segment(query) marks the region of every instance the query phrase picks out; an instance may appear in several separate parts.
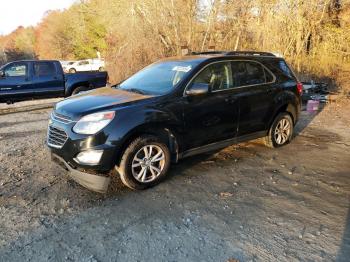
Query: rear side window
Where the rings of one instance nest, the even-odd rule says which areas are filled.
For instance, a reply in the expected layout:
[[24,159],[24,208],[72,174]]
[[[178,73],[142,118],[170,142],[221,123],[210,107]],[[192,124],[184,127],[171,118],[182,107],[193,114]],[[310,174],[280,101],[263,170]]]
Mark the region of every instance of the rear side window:
[[232,62],[232,67],[233,79],[234,87],[238,87],[263,84],[270,82],[272,82],[274,77],[271,75],[272,74],[265,69],[264,69],[262,65],[258,63],[250,61],[236,61]]
[[260,64],[252,62],[245,62],[246,68],[247,80],[246,84],[249,85],[261,84],[265,83],[265,75],[263,67]]
[[283,71],[284,74],[291,78],[293,77],[293,74],[288,66],[285,61],[281,60],[280,59],[278,66],[279,64],[279,68],[282,72]]
[[270,60],[267,65],[270,70],[278,77],[279,81],[285,81],[289,79],[294,79],[295,77],[293,73],[290,68],[284,60]]
[[54,63],[48,62],[39,62],[34,64],[34,75],[38,77],[47,76],[51,76],[56,75],[56,71]]

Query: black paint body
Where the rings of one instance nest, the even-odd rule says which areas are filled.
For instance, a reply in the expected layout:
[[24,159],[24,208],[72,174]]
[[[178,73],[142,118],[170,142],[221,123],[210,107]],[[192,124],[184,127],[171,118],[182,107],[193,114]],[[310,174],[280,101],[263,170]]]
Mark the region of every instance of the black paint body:
[[[85,170],[108,171],[118,164],[125,149],[133,139],[143,134],[152,134],[164,137],[168,143],[174,161],[184,157],[221,148],[239,142],[257,138],[267,135],[270,126],[276,115],[280,112],[289,112],[295,124],[298,120],[301,107],[301,100],[297,88],[297,80],[295,76],[287,76],[276,66],[282,58],[266,56],[240,56],[200,55],[177,58],[171,58],[166,60],[201,60],[197,67],[171,92],[165,95],[157,96],[148,96],[111,88],[103,88],[69,98],[57,104],[54,110],[55,113],[70,119],[73,123],[67,124],[53,120],[53,124],[62,129],[68,134],[68,139],[64,146],[60,149],[51,148],[52,153],[60,156],[73,167],[84,168]],[[272,72],[275,77],[273,83],[228,89],[196,96],[189,96],[185,94],[185,90],[193,77],[207,65],[221,61],[235,61],[242,60],[256,61],[262,64]],[[97,134],[93,135],[79,135],[72,131],[74,124],[83,116],[91,113],[114,110],[116,115],[112,122]],[[100,164],[95,166],[81,166],[73,160],[79,152],[91,149],[105,149]]]

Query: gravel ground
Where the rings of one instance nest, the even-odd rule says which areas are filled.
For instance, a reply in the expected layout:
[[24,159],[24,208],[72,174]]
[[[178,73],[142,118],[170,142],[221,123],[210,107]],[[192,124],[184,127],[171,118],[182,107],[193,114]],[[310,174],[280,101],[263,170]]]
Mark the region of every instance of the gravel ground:
[[130,191],[116,179],[116,188],[106,195],[96,194],[81,187],[72,181],[50,161],[48,152],[44,145],[49,109],[0,115],[0,261],[236,261],[349,261],[350,255],[350,126],[349,105],[330,105],[317,115],[311,115],[304,112],[297,128],[296,137],[290,145],[279,149],[267,149],[258,140],[229,147],[219,153],[188,158],[173,166],[167,180],[157,187],[144,191]]
[[0,103],[0,110],[17,109],[24,108],[22,107],[35,106],[46,105],[46,104],[58,102],[64,98],[53,98],[51,99],[33,100],[26,101],[14,103],[9,105],[5,103]]

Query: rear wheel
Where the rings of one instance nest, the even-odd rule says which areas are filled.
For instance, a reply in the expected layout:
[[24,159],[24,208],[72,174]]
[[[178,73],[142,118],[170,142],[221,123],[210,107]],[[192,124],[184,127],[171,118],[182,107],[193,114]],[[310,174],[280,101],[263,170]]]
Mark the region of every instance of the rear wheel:
[[105,71],[105,68],[104,67],[100,67],[98,71],[101,72]]
[[120,164],[116,169],[120,175],[122,182],[131,189],[142,190],[153,186],[161,182],[165,177],[170,165],[170,153],[167,145],[158,138],[154,136],[146,135],[137,138],[128,146],[123,155]]
[[285,113],[282,113],[278,114],[270,128],[268,135],[265,138],[265,144],[270,147],[275,148],[283,146],[287,144],[291,141],[293,135],[293,131],[294,127],[292,118],[289,114],[284,112]]

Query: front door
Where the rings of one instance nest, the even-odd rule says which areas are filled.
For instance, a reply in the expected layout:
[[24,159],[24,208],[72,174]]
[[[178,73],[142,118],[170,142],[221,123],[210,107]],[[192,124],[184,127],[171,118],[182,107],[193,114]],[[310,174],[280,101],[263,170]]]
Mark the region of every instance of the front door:
[[234,138],[237,132],[238,122],[238,102],[236,99],[236,90],[232,89],[233,85],[232,78],[231,66],[230,62],[216,62],[205,67],[191,82],[187,87],[189,90],[195,83],[204,84],[208,84],[210,89],[209,93],[203,95],[189,96],[184,96],[184,111],[185,133],[184,139],[185,145],[185,150],[198,147],[228,139]]
[[2,69],[4,76],[0,77],[0,101],[10,101],[23,100],[34,95],[34,91],[32,87],[31,80],[29,77],[29,70],[28,66],[26,62],[15,62],[9,64]]

